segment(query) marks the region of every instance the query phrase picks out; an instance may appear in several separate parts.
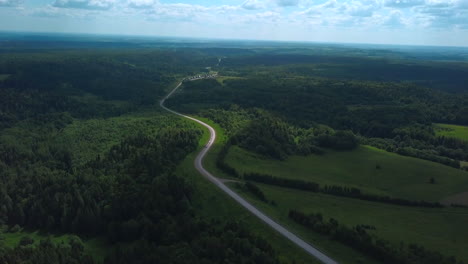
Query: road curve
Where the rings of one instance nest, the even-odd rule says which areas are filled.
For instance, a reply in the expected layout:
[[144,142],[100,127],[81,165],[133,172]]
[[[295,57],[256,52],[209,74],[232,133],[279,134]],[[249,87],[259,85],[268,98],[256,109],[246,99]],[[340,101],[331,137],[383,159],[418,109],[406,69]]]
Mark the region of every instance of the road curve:
[[211,126],[195,118],[179,113],[164,106],[165,100],[171,96],[182,84],[181,81],[177,86],[164,97],[160,102],[160,106],[167,111],[172,113],[194,121],[202,125],[208,129],[210,133],[210,138],[208,142],[197,156],[194,163],[195,167],[202,175],[232,198],[241,205],[272,228],[287,238],[295,244],[303,249],[309,254],[326,264],[337,264],[337,262],[324,254],[279,224],[263,213],[251,204],[229,188],[222,182],[203,167],[202,162],[207,153],[212,146],[216,138],[216,132]]

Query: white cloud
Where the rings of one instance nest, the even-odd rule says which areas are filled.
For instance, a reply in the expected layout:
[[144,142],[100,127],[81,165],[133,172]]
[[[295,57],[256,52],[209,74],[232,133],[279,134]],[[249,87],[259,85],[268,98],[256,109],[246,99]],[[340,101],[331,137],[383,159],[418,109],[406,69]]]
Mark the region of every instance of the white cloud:
[[116,4],[117,0],[54,0],[56,1],[52,4],[54,7],[63,8],[82,9],[97,10],[108,10],[114,6]]
[[337,5],[336,1],[335,0],[331,0],[329,1],[318,5],[314,5],[304,10],[295,13],[298,15],[308,17],[316,17],[316,16],[324,14],[323,16],[327,16],[326,15],[325,13],[329,13],[336,9]]
[[468,9],[468,0],[459,0],[455,2],[455,5],[459,8],[464,9]]
[[368,1],[353,1],[348,3],[344,3],[341,7],[342,11],[347,14],[352,16],[363,17],[369,17],[373,15],[376,10],[380,9],[380,5],[376,2]]
[[281,16],[280,13],[269,11],[265,11],[267,12],[264,12],[256,14],[256,17],[260,19],[265,19],[271,21],[277,21],[279,20]]
[[388,7],[399,8],[407,8],[416,6],[420,6],[425,4],[425,0],[385,0],[384,3],[384,5]]
[[276,4],[279,6],[285,7],[288,6],[297,6],[299,4],[299,0],[276,0]]
[[250,10],[254,10],[263,9],[265,7],[264,3],[258,0],[246,0],[241,6],[245,9]]
[[0,7],[12,7],[20,5],[23,2],[20,0],[0,0]]
[[[448,32],[455,30],[468,28],[468,0],[328,0],[324,1],[312,0],[244,0],[235,5],[218,5],[192,4],[197,1],[173,0],[171,4],[168,0],[49,0],[52,4],[41,7],[28,7],[28,3],[35,0],[0,0],[0,6],[18,6],[19,1],[24,1],[26,10],[18,14],[25,16],[37,16],[46,17],[60,21],[61,17],[74,18],[67,21],[79,21],[96,20],[95,25],[104,28],[103,23],[114,25],[114,21],[121,24],[130,23],[134,26],[135,32],[142,28],[149,32],[160,30],[163,26],[145,28],[140,25],[166,25],[168,34],[172,34],[173,29],[183,28],[190,33],[196,28],[201,32],[206,28],[217,28],[226,35],[228,31],[235,35],[242,30],[249,31],[254,36],[259,32],[265,36],[279,34],[279,28],[293,30],[298,33],[302,30],[321,30],[325,32],[340,31],[350,35],[357,31],[363,32],[370,31],[379,32],[387,30],[391,32],[409,31],[420,32],[435,30]],[[13,9],[3,9],[4,12],[13,12]],[[291,32],[286,30],[285,35]],[[113,26],[114,30],[119,27]]]
[[383,19],[383,23],[382,25],[387,27],[394,28],[398,28],[406,25],[403,14],[401,11],[397,10],[392,10],[388,17],[387,17]]
[[102,18],[110,16],[107,12],[104,16],[101,10],[87,9],[63,8],[55,7],[52,5],[48,5],[44,7],[40,7],[32,9],[25,9],[21,11],[21,15],[25,16],[40,17],[60,19],[69,19],[71,18],[81,20],[85,19],[86,21],[90,21],[100,17]]
[[168,4],[158,3],[154,7],[144,10],[144,15],[146,19],[153,21],[166,21],[185,22],[189,21],[194,22],[208,23],[208,21],[213,21],[213,17],[214,17],[225,12],[230,9],[226,6],[220,7],[208,7],[200,5],[182,4],[183,3],[172,4]]
[[456,0],[448,1],[434,0],[430,0],[425,6],[418,7],[413,10],[421,17],[427,21],[427,27],[440,28],[468,28],[468,0]]
[[216,11],[220,13],[224,13],[228,12],[237,11],[241,9],[241,7],[237,6],[225,5],[221,5],[223,6],[219,6],[212,8]]
[[129,0],[128,2],[128,6],[132,8],[149,8],[153,6],[158,2],[154,0]]
[[192,16],[201,11],[204,11],[202,7],[186,4],[173,4],[169,5],[159,5],[155,6],[155,8],[148,12],[159,16],[178,17],[185,17]]
[[340,2],[335,0],[331,0],[321,4],[314,5],[302,11],[293,14],[298,17],[298,24],[301,20],[312,25],[319,25],[327,27],[353,27],[351,26],[367,27],[376,25],[375,16],[383,7],[379,1],[370,0],[364,1],[356,1]]

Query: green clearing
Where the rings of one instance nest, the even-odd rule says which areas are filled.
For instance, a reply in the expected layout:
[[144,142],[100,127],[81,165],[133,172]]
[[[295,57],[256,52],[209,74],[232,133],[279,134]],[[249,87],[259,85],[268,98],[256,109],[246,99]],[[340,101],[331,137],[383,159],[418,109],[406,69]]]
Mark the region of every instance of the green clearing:
[[135,133],[154,134],[162,127],[168,126],[176,121],[176,117],[159,112],[150,111],[148,112],[138,113],[103,119],[76,120],[61,131],[57,137],[57,142],[68,145],[70,150],[74,155],[74,160],[77,165],[81,165],[94,158],[99,154],[103,155],[114,145],[118,144],[126,137]]
[[[305,180],[325,184],[356,187],[368,192],[387,195],[401,198],[419,200],[438,201],[457,193],[468,191],[468,172],[456,169],[436,163],[415,158],[402,156],[394,153],[390,153],[370,146],[361,146],[353,151],[327,151],[324,155],[292,156],[284,161],[273,160],[234,146],[229,152],[225,161],[242,173],[247,172],[253,172],[264,173],[279,177]],[[434,177],[436,184],[429,184],[429,179]],[[379,165],[380,169],[375,168]]]
[[[0,229],[0,243],[2,243],[8,247],[14,247],[18,244],[22,237],[27,236],[34,240],[34,244],[38,244],[42,240],[49,238],[55,243],[65,243],[72,237],[76,237],[75,235],[69,234],[53,234],[45,233],[38,231],[33,231],[23,230],[16,232],[5,232]],[[81,239],[85,248],[85,252],[92,256],[97,262],[102,262],[109,248],[109,244],[107,243],[105,239],[98,237],[88,239],[82,238]]]
[[316,234],[303,228],[288,218],[289,209],[296,209],[306,213],[322,213],[325,218],[335,218],[341,223],[351,226],[362,224],[372,225],[376,227],[376,231],[369,231],[399,246],[400,241],[407,243],[416,243],[430,249],[438,251],[448,256],[456,256],[458,260],[468,261],[468,229],[465,228],[468,221],[468,210],[456,208],[434,209],[404,207],[370,202],[307,192],[267,185],[257,184],[265,194],[267,198],[276,202],[277,206],[264,203],[241,191],[241,194],[269,215],[274,217],[280,222],[288,226],[302,236],[312,241]]
[[435,129],[436,135],[441,136],[457,138],[466,141],[468,141],[468,126],[453,125],[447,124],[435,124]]
[[0,81],[3,81],[9,78],[10,76],[10,74],[0,74]]
[[218,76],[220,77],[216,77],[216,79],[219,83],[224,84],[222,83],[226,80],[233,79],[245,79],[241,77],[229,76]]
[[468,168],[468,162],[466,161],[461,161],[460,163],[460,167],[463,168]]

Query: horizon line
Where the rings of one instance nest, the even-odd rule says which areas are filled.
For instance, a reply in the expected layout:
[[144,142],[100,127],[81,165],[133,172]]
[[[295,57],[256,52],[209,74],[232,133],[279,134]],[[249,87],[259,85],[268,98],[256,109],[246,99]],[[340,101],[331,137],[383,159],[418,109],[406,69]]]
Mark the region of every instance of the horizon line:
[[172,38],[176,39],[195,40],[221,41],[225,42],[234,41],[241,42],[259,42],[282,43],[310,44],[313,45],[321,44],[336,45],[344,45],[355,46],[359,45],[376,46],[414,47],[437,48],[459,48],[468,49],[468,46],[450,45],[419,44],[388,43],[357,42],[343,42],[323,41],[301,40],[271,39],[245,39],[239,38],[203,37],[189,36],[167,35],[151,35],[129,34],[101,33],[79,32],[59,32],[37,31],[19,31],[0,29],[0,34],[8,33],[11,34],[50,35],[94,36],[95,37],[105,36],[110,37],[126,37],[156,39],[168,39]]

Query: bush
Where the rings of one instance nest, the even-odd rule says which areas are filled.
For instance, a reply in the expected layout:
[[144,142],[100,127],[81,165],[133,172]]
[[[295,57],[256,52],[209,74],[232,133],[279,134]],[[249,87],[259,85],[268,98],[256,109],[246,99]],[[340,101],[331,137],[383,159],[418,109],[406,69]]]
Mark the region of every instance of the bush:
[[300,180],[280,178],[265,174],[253,173],[245,173],[243,179],[258,182],[282,187],[314,192],[319,192],[331,195],[351,198],[375,202],[394,204],[404,206],[439,208],[444,206],[438,202],[416,201],[403,199],[364,193],[359,189],[333,185],[325,186],[321,187],[318,183]]
[[323,134],[318,137],[318,142],[320,147],[331,148],[337,150],[351,150],[357,147],[359,143],[359,142],[356,136],[350,131],[338,131],[333,134]]
[[246,189],[250,192],[260,200],[264,202],[268,202],[268,200],[266,198],[266,197],[259,187],[255,185],[250,182],[246,182],[244,185]]
[[19,243],[20,246],[25,246],[34,244],[34,240],[30,237],[29,236],[25,236],[23,237],[22,237]]
[[13,226],[9,229],[9,232],[14,233],[21,231],[21,227],[17,224]]

